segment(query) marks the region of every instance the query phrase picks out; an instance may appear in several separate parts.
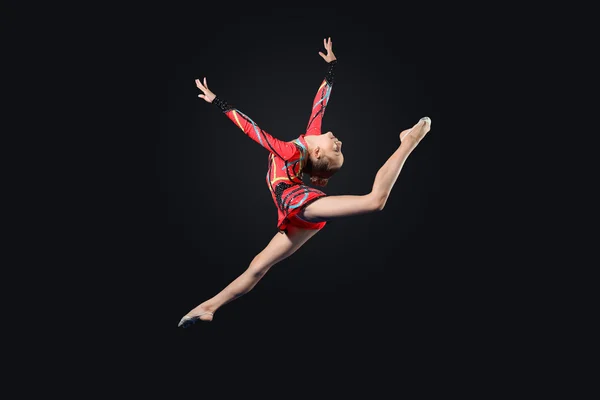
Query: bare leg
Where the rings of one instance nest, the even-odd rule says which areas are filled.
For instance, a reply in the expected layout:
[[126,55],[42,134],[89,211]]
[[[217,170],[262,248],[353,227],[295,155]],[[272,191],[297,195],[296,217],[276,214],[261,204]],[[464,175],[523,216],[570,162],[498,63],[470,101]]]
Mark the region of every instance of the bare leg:
[[410,129],[402,131],[400,135],[401,143],[397,149],[379,170],[375,178],[371,193],[364,195],[347,195],[323,197],[306,206],[303,212],[303,218],[310,220],[319,220],[350,216],[378,211],[383,209],[406,160],[421,140],[430,130],[431,120],[426,117],[428,120],[422,119]]
[[211,321],[215,312],[224,305],[242,296],[252,290],[255,286],[271,267],[277,263],[290,256],[318,232],[318,230],[304,229],[289,225],[286,233],[282,234],[277,232],[268,245],[258,254],[254,258],[247,269],[220,292],[213,297],[205,301],[190,311],[182,320],[179,326],[183,325],[184,320],[198,316],[200,320],[207,321]]

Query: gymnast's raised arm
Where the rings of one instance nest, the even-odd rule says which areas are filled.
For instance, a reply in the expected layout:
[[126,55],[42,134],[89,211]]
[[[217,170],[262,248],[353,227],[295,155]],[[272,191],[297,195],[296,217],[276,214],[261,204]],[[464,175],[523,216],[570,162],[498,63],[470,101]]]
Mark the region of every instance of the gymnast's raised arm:
[[337,64],[337,60],[333,52],[331,38],[324,39],[324,46],[327,52],[327,55],[320,51],[319,54],[328,64],[328,68],[326,74],[319,87],[313,101],[313,105],[308,125],[306,131],[306,135],[318,135],[322,134],[321,127],[326,108],[328,104],[334,82],[335,72],[335,68]]
[[204,78],[202,83],[199,79],[195,80],[197,87],[204,93],[197,96],[208,102],[214,104],[237,126],[249,137],[275,155],[285,160],[292,158],[300,150],[292,143],[279,140],[260,128],[252,119],[237,109],[230,105],[224,100],[218,97],[208,88],[206,78]]

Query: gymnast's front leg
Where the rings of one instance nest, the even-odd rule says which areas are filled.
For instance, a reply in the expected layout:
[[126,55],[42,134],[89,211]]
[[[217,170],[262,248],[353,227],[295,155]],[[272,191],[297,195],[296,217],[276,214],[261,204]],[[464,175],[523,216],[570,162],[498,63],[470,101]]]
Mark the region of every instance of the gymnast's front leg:
[[431,129],[431,118],[423,117],[413,127],[402,131],[399,136],[401,141],[399,146],[378,171],[375,177],[371,192],[363,195],[339,195],[322,197],[306,206],[302,212],[302,217],[309,221],[319,221],[376,212],[383,210],[405,163],[420,142]]

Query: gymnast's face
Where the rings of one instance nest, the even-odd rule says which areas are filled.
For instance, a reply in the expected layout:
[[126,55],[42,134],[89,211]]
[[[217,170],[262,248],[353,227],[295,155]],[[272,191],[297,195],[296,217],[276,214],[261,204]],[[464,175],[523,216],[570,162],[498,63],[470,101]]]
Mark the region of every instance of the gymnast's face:
[[344,157],[342,151],[342,142],[334,136],[332,132],[331,131],[315,137],[317,139],[316,143],[318,147],[317,155],[326,156],[330,161],[332,167],[341,167],[344,161]]

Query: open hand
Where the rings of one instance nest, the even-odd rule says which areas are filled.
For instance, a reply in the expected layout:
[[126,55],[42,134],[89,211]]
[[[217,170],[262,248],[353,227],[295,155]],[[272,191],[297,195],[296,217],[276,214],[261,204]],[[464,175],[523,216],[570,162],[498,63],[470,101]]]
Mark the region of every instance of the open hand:
[[336,60],[336,58],[332,50],[332,42],[330,36],[328,39],[324,39],[324,46],[327,52],[327,55],[320,51],[319,54],[327,63],[329,63],[335,60]]
[[207,84],[206,77],[204,77],[203,80],[203,85],[199,79],[195,80],[197,87],[204,93],[199,95],[197,96],[203,99],[210,104],[211,104],[216,96],[213,92],[208,89]]

